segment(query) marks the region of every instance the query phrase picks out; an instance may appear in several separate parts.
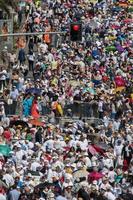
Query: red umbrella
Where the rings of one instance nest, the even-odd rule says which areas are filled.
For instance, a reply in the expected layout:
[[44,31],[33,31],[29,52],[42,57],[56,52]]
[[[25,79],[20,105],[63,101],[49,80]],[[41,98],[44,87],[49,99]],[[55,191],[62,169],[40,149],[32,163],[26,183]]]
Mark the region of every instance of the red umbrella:
[[29,120],[29,123],[36,126],[44,126],[44,123],[42,122],[38,119],[33,119]]
[[91,145],[88,146],[88,150],[92,155],[96,155],[97,153],[97,152],[93,146]]
[[93,145],[93,147],[96,151],[97,153],[103,155],[104,156],[105,151],[100,147],[96,145]]
[[32,0],[26,0],[27,3],[32,3]]
[[90,173],[88,177],[89,181],[92,182],[95,180],[98,180],[104,176],[102,173],[95,171],[94,171]]
[[111,28],[116,29],[120,29],[120,26],[116,25],[112,25]]
[[133,19],[129,18],[125,19],[122,21],[125,23],[132,23],[133,21]]

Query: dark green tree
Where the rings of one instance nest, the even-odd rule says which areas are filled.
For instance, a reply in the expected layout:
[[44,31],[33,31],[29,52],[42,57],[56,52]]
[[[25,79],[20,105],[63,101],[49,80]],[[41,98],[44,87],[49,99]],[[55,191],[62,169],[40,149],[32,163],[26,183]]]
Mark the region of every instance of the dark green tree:
[[16,10],[18,2],[18,0],[0,0],[0,8],[1,12],[5,12],[9,17],[10,15],[10,13],[11,9],[15,9]]

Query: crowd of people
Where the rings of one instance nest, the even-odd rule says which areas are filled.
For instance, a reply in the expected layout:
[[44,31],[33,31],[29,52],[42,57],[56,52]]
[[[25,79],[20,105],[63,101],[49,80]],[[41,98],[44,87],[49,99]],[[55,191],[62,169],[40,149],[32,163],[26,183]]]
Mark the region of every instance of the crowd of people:
[[[131,1],[105,0],[98,1],[80,0],[40,0],[27,3],[22,11],[21,16],[25,17],[24,24],[24,32],[31,33],[46,32],[46,34],[23,36],[20,37],[16,46],[19,49],[9,52],[6,46],[1,53],[2,64],[0,71],[0,189],[0,200],[103,200],[124,200],[133,198],[133,33],[132,28],[133,20],[132,7],[133,2]],[[70,34],[69,30],[71,22],[78,22],[82,23],[82,40],[77,42],[70,41]],[[67,116],[68,122],[61,123],[62,119]],[[94,123],[94,119],[101,122],[99,125]],[[60,34],[51,34],[48,32],[60,32]],[[88,123],[91,118],[92,123]]]

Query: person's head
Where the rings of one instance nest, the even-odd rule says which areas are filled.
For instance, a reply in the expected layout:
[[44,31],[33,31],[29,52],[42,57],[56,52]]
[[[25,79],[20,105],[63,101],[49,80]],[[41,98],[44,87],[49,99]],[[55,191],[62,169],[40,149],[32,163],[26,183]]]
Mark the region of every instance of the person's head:
[[12,88],[13,92],[16,88],[16,86],[13,86]]
[[18,175],[16,178],[15,176],[15,181],[16,183],[19,182],[20,178]]
[[110,167],[109,170],[112,171],[115,169],[112,167]]

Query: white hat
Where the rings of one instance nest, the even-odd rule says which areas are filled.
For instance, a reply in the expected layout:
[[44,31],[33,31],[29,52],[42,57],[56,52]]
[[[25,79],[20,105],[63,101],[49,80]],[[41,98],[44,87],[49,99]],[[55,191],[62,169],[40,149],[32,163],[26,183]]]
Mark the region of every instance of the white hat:
[[94,161],[98,160],[97,159],[96,155],[95,157],[94,155],[91,160]]
[[28,172],[27,177],[32,177],[31,173],[29,173]]
[[16,147],[21,148],[21,145],[19,144],[16,145],[18,146]]
[[63,186],[65,188],[74,186],[73,185],[73,183],[71,182],[67,183],[64,183]]
[[17,165],[16,168],[20,168],[19,169],[24,167],[22,166],[24,165]]
[[70,165],[72,166],[70,167],[76,168],[76,163],[74,163]]
[[92,183],[92,184],[97,185],[97,181],[95,179]]
[[71,180],[73,176],[71,174],[67,173],[65,175],[65,179],[67,179]]

